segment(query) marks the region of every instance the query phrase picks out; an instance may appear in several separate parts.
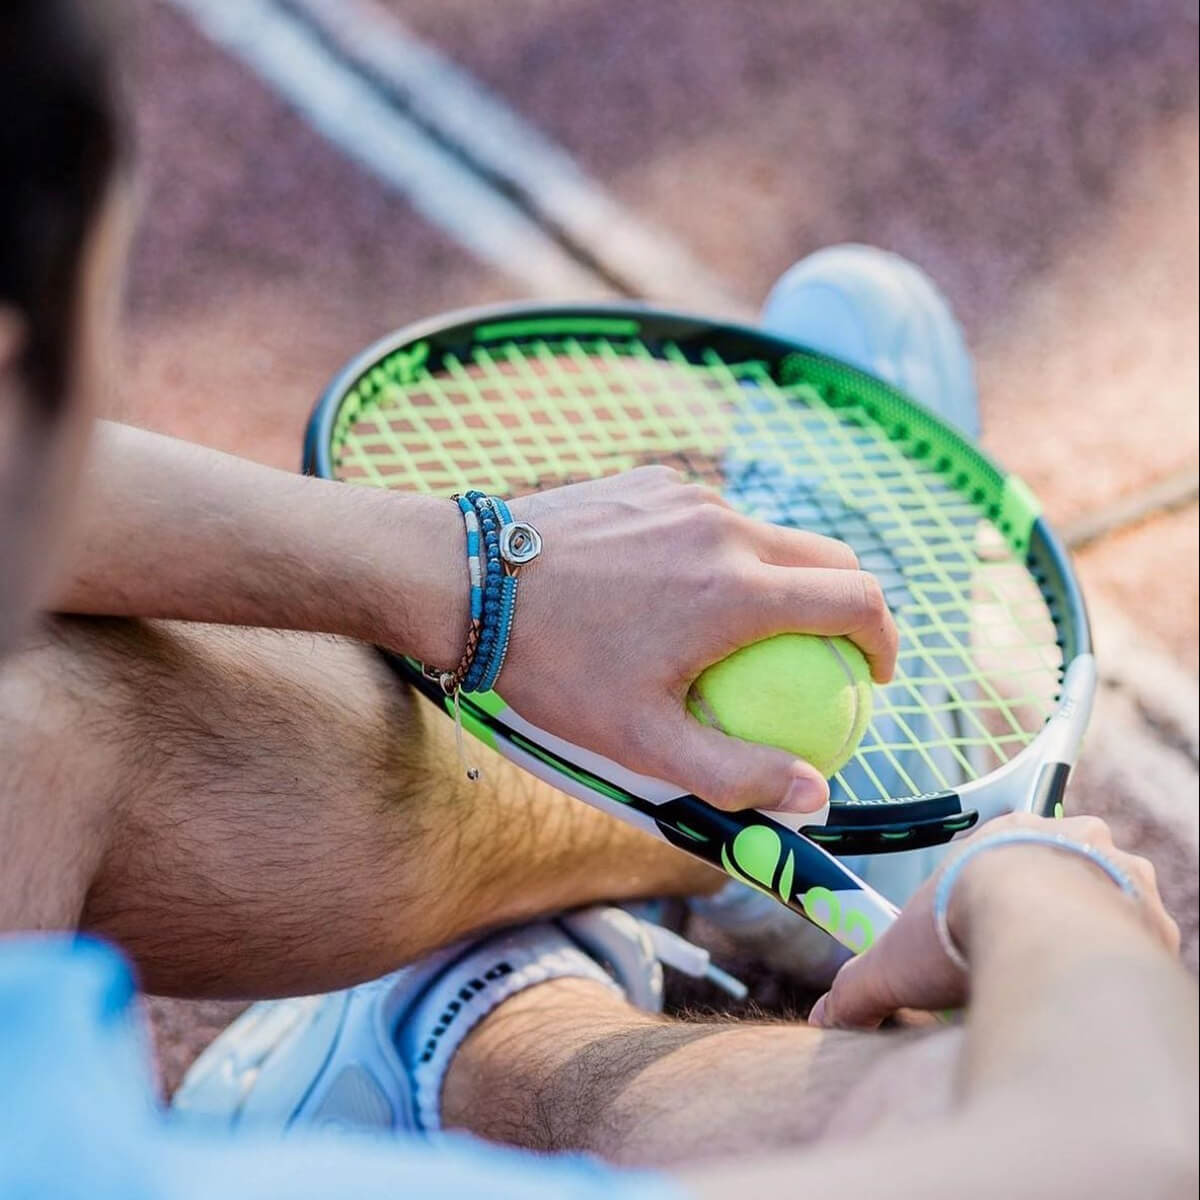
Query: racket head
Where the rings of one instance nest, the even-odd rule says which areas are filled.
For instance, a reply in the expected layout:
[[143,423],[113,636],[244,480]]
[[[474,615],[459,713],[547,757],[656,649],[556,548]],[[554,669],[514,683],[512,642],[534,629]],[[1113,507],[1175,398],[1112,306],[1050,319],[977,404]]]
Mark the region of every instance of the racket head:
[[[306,436],[305,470],[328,479],[446,495],[473,488],[510,496],[662,461],[717,489],[750,515],[841,537],[879,579],[902,634],[896,680],[877,693],[876,712],[856,755],[835,779],[827,823],[802,831],[838,854],[871,854],[938,845],[998,811],[1023,805],[1049,812],[1060,799],[1066,771],[1041,778],[1043,765],[1071,751],[1083,729],[1093,679],[1087,611],[1068,558],[1027,488],[917,401],[849,365],[760,330],[646,306],[589,304],[565,306],[502,306],[464,311],[409,327],[369,347],[338,374],[316,406]],[[462,697],[467,726],[498,748],[534,753],[543,766],[623,805],[648,789],[605,762],[539,738],[496,695]],[[395,665],[439,703],[446,701],[414,661],[396,658]]]

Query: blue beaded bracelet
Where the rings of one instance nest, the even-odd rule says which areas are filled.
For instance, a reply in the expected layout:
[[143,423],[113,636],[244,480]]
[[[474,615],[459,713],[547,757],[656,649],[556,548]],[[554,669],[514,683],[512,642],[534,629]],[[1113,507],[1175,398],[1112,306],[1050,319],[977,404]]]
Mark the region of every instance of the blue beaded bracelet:
[[503,666],[507,653],[510,636],[517,589],[517,580],[515,576],[507,575],[502,578],[499,599],[495,640],[490,650],[478,690],[489,691],[493,688]]
[[476,655],[471,667],[462,682],[463,691],[478,692],[495,644],[502,566],[499,548],[499,521],[488,497],[480,491],[467,492],[465,499],[471,503],[479,525],[482,551],[481,632]]
[[487,513],[488,530],[494,529],[496,552],[495,566],[489,560],[487,583],[488,612],[484,627],[486,641],[481,647],[482,669],[475,689],[482,692],[492,690],[506,654],[511,627],[516,588],[516,577],[505,570],[501,563],[500,537],[502,529],[512,522],[511,514],[503,500],[486,496],[481,503],[481,511]]
[[480,535],[478,517],[471,502],[464,496],[455,497],[463,516],[466,533],[469,579],[470,583],[470,619],[475,620],[482,620],[482,577],[480,563]]
[[1017,844],[1045,845],[1086,859],[1105,873],[1131,899],[1138,899],[1140,893],[1130,877],[1104,855],[1087,844],[1075,842],[1061,834],[1049,834],[1031,830],[1013,830],[976,841],[946,868],[937,883],[934,898],[933,919],[937,937],[942,948],[952,963],[965,973],[969,965],[953,939],[949,926],[949,907],[954,887],[966,864],[980,854],[996,848]]

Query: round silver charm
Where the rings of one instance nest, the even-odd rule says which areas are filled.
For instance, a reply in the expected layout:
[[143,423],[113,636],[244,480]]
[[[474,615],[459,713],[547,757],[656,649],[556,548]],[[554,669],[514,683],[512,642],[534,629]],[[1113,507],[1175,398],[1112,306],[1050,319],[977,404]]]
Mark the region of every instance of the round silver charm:
[[528,563],[539,555],[542,549],[542,538],[534,527],[524,522],[514,522],[503,526],[500,532],[499,546],[501,558],[511,566],[520,566]]

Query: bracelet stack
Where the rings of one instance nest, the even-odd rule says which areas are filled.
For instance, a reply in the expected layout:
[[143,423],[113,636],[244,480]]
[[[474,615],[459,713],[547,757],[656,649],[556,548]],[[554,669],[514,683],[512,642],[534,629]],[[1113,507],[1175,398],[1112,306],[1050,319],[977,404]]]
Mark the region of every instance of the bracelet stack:
[[512,629],[520,568],[539,556],[543,544],[537,531],[529,523],[515,521],[504,500],[475,491],[453,497],[463,517],[466,532],[470,601],[470,618],[464,652],[455,670],[436,673],[445,695],[456,696],[460,690],[470,693],[492,691],[504,665]]

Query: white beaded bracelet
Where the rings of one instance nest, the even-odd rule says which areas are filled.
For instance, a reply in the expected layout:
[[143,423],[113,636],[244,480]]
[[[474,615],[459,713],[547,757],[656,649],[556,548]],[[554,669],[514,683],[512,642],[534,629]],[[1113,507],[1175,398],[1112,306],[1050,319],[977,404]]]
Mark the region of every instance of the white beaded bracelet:
[[948,910],[954,886],[967,863],[980,854],[992,849],[1015,844],[1045,845],[1086,859],[1105,873],[1126,895],[1135,900],[1139,898],[1139,891],[1129,876],[1105,856],[1090,846],[1075,842],[1060,834],[1046,834],[1031,830],[1016,830],[999,834],[974,843],[947,867],[938,881],[935,893],[933,919],[939,943],[952,963],[965,973],[968,969],[967,960],[954,942],[949,926]]

